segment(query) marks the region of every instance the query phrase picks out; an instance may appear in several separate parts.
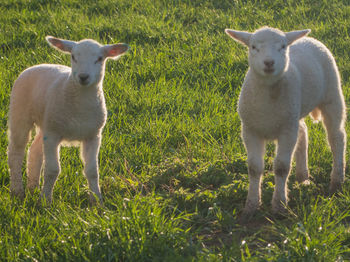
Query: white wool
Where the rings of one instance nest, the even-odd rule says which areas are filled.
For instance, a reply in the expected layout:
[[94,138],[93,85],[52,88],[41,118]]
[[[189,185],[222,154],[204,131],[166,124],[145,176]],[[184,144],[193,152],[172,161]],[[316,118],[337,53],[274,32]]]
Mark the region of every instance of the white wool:
[[310,113],[315,120],[321,120],[321,116],[328,134],[328,138],[333,154],[333,165],[330,189],[332,193],[340,189],[344,180],[346,135],[344,125],[346,114],[339,73],[334,59],[331,53],[321,42],[309,37],[304,37],[310,30],[293,31],[285,33],[279,30],[268,27],[264,27],[252,33],[237,31],[226,29],[226,33],[234,39],[249,47],[249,69],[245,78],[239,100],[238,110],[242,123],[242,135],[248,156],[248,170],[250,182],[247,199],[243,216],[249,216],[254,213],[261,203],[260,183],[264,168],[264,163],[263,159],[265,143],[269,140],[276,140],[278,145],[276,157],[274,162],[275,186],[272,202],[273,212],[283,212],[287,203],[287,195],[286,184],[290,170],[293,152],[296,160],[296,177],[299,182],[308,181],[309,174],[307,164],[307,128],[303,119]]
[[[98,199],[102,200],[98,180],[99,176],[97,158],[101,140],[101,133],[106,121],[107,114],[102,86],[104,75],[106,59],[120,56],[128,50],[128,45],[120,44],[104,46],[93,40],[83,40],[79,42],[68,41],[47,36],[47,41],[55,48],[71,55],[72,68],[61,65],[45,64],[37,65],[24,70],[15,82],[11,94],[9,116],[9,136],[8,163],[10,168],[11,192],[17,196],[24,197],[24,191],[22,181],[21,167],[31,130],[36,126],[37,130],[34,140],[29,149],[27,170],[28,176],[27,188],[32,191],[39,186],[39,181],[42,164],[44,159],[44,181],[42,194],[48,202],[51,202],[53,187],[60,171],[59,158],[59,148],[62,142],[81,142],[82,157],[85,165],[84,172],[88,180],[90,189]],[[91,201],[95,199],[92,194]]]

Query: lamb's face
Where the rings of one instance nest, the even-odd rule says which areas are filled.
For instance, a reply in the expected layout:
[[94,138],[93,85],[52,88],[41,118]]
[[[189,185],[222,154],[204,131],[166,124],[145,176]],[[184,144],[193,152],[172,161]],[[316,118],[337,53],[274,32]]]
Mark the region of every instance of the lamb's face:
[[274,29],[268,28],[263,28],[252,35],[249,42],[249,64],[252,70],[254,70],[259,75],[268,77],[271,76],[277,76],[284,72],[287,68],[289,63],[288,54],[289,51],[287,38],[285,37],[284,33]]
[[97,43],[90,40],[86,40],[78,43],[74,46],[71,52],[71,63],[73,78],[75,82],[82,86],[88,86],[95,85],[102,80],[104,75],[105,61],[106,58],[101,45]]
[[101,45],[97,42],[89,39],[78,42],[56,38],[51,36],[47,36],[46,39],[53,47],[65,53],[71,54],[72,75],[75,82],[82,86],[91,86],[96,85],[103,80],[105,67],[105,62],[107,58],[117,59],[117,58],[125,53],[129,50],[129,46],[125,44]]
[[249,47],[249,63],[250,67],[254,72],[263,77],[275,77],[281,75],[288,68],[289,62],[289,46],[298,39],[308,34],[311,30],[307,29],[303,30],[287,32],[285,33],[277,29],[267,27],[263,27],[254,33],[250,33],[245,31],[240,31],[228,29],[224,31],[235,40]]

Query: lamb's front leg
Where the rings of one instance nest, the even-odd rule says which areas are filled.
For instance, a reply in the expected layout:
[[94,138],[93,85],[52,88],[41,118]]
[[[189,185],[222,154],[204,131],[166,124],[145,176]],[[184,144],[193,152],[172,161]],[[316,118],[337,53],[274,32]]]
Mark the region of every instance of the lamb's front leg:
[[84,173],[88,181],[90,190],[93,194],[90,195],[90,202],[94,204],[96,201],[96,196],[102,204],[102,196],[100,191],[99,182],[98,161],[98,157],[99,149],[101,141],[101,136],[99,135],[91,139],[83,141],[82,146],[82,155],[84,163]]
[[55,183],[60,172],[59,157],[59,146],[60,140],[57,136],[53,135],[45,134],[45,132],[43,137],[44,149],[44,163],[45,161],[44,170],[44,181],[42,195],[47,203],[50,204],[52,200],[52,194]]
[[263,173],[264,165],[263,157],[265,150],[265,143],[263,139],[250,132],[247,128],[242,127],[242,135],[247,152],[248,158],[248,165],[249,185],[248,194],[245,205],[242,215],[240,219],[243,220],[249,219],[256,211],[260,207],[261,203],[261,177]]
[[294,149],[296,144],[298,132],[298,125],[295,127],[286,128],[284,132],[279,136],[278,141],[277,154],[274,162],[275,184],[275,189],[273,194],[272,205],[272,209],[274,213],[284,213],[286,210],[287,200],[288,202],[287,193],[287,181],[291,166],[291,160]]

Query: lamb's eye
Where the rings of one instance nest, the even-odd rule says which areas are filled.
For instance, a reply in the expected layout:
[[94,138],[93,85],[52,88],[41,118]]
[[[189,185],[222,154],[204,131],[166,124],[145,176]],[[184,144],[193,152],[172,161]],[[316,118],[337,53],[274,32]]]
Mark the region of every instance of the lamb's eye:
[[281,47],[281,49],[285,49],[286,47],[286,45],[284,43]]
[[253,49],[251,50],[256,50],[254,51],[259,52],[259,49],[254,45],[253,44],[251,48]]
[[74,55],[71,56],[73,61],[76,62],[76,59]]
[[95,63],[95,64],[101,62],[102,62],[103,58],[101,55],[99,58],[98,56],[98,58]]

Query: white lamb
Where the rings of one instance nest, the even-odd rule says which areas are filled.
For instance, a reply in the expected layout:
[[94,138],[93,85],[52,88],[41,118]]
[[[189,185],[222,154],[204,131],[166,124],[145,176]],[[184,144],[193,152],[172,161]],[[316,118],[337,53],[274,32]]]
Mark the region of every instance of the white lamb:
[[84,172],[92,192],[91,201],[95,200],[94,194],[101,202],[102,200],[99,184],[98,162],[97,158],[101,140],[101,133],[106,121],[107,114],[102,86],[105,69],[105,62],[107,58],[116,58],[126,52],[129,48],[126,44],[102,45],[93,40],[83,40],[79,42],[64,40],[49,36],[45,39],[55,48],[71,55],[71,68],[61,65],[43,64],[31,67],[23,71],[15,82],[11,94],[9,116],[9,135],[8,162],[10,170],[10,187],[13,194],[24,198],[21,168],[31,130],[36,126],[37,130],[34,140],[29,149],[27,171],[28,175],[27,188],[31,191],[38,187],[42,163],[44,158],[44,181],[42,194],[48,203],[51,203],[53,187],[60,171],[59,158],[59,149],[61,142],[80,141],[82,146],[82,157],[85,165]]
[[307,150],[308,144],[307,129],[304,119],[309,113],[316,121],[322,119],[328,135],[328,139],[333,155],[333,165],[330,188],[331,193],[340,190],[344,179],[346,134],[344,128],[344,123],[346,115],[344,99],[341,88],[339,73],[334,58],[330,52],[321,42],[306,36],[311,30],[294,31],[285,33],[277,29],[264,27],[253,33],[225,29],[226,33],[231,37],[249,48],[249,69],[245,78],[239,100],[238,110],[242,123],[242,135],[248,156],[249,190],[242,218],[249,218],[261,204],[261,194],[260,185],[264,167],[263,159],[265,142],[269,140],[278,140],[277,154],[274,162],[275,186],[272,202],[272,208],[275,213],[284,213],[287,202],[286,183],[290,171],[293,152],[295,152],[296,168],[296,177],[299,182],[307,182],[309,174],[307,164]]

